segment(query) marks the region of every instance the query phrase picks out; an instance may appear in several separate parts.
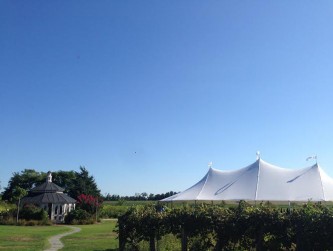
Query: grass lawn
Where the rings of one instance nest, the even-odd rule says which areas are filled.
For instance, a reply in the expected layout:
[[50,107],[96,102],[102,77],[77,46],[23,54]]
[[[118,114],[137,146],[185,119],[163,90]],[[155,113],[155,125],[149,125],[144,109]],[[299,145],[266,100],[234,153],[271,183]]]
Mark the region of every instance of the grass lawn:
[[[117,234],[113,232],[116,225],[117,220],[103,220],[100,224],[86,225],[78,225],[82,230],[79,232],[72,235],[67,236],[61,239],[65,246],[61,251],[81,250],[86,251],[113,251],[118,250],[118,243]],[[171,235],[164,236],[157,244],[158,250],[169,251],[176,251],[181,250],[181,241],[174,236],[170,234]],[[143,241],[139,244],[140,250],[149,250],[149,241]]]
[[78,225],[78,227],[82,229],[80,232],[67,236],[61,239],[65,246],[61,251],[77,250],[102,251],[109,251],[118,249],[118,243],[117,234],[113,231],[116,225],[117,220],[103,220],[100,224],[86,225]]
[[49,245],[48,238],[55,235],[69,231],[71,230],[64,226],[14,226],[0,225],[0,250],[31,251],[42,250],[50,246]]

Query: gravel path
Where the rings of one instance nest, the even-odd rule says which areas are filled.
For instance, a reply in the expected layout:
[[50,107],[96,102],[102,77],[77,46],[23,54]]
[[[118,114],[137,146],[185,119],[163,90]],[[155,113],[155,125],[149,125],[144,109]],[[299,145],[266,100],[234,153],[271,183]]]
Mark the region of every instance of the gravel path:
[[79,232],[81,229],[77,227],[69,226],[68,227],[72,229],[72,231],[61,234],[56,235],[49,238],[49,242],[50,242],[51,246],[49,249],[43,250],[46,251],[56,251],[64,247],[63,243],[60,240],[62,237]]

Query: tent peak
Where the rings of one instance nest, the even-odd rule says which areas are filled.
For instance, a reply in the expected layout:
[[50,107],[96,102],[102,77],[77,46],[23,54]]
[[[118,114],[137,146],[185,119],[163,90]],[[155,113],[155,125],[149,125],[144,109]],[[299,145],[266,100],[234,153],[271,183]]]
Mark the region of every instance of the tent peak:
[[318,159],[317,155],[313,155],[308,157],[307,156],[306,161],[313,160],[315,160],[317,165],[318,161]]
[[256,159],[259,160],[260,160],[260,151],[257,151],[256,154]]

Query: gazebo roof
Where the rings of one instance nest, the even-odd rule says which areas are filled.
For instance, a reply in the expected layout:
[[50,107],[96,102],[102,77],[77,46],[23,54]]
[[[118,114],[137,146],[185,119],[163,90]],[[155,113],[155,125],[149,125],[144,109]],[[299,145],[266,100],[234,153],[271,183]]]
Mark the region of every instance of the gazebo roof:
[[47,181],[42,184],[30,190],[31,193],[47,193],[64,192],[62,191],[66,190],[57,185],[52,182],[49,182]]
[[28,203],[34,204],[37,203],[56,203],[63,204],[74,203],[77,201],[66,194],[62,193],[43,193],[38,195],[32,196],[28,196],[23,198],[22,201],[23,204]]

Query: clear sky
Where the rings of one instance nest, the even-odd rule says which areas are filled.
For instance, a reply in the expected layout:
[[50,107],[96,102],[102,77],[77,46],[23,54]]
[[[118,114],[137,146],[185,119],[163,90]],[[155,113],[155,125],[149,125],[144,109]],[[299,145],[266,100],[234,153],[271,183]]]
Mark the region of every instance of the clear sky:
[[137,192],[158,193],[184,190],[202,178],[208,170],[207,164],[212,160],[215,169],[233,169],[243,167],[255,162],[257,149],[265,161],[287,168],[299,168],[314,164],[304,161],[309,155],[317,154],[319,163],[329,175],[333,177],[333,1],[246,0],[176,1],[129,1],[125,0],[73,1],[23,1],[1,0],[0,5],[0,178],[2,187],[6,186],[11,174],[30,167],[38,171],[79,170],[79,166],[85,166],[94,177],[103,194],[132,195]]

